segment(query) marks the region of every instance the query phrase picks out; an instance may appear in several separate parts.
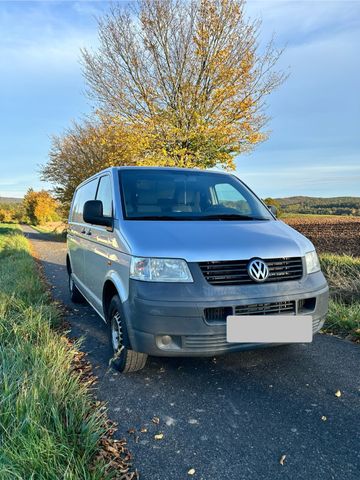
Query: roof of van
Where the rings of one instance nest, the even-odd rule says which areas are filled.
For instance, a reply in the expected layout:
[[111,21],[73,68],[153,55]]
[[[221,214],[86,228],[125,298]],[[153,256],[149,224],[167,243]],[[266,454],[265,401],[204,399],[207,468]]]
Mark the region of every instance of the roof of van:
[[120,166],[116,167],[110,167],[112,168],[121,169],[119,170],[126,169],[142,169],[147,170],[151,169],[162,170],[169,170],[188,171],[197,171],[201,172],[208,171],[213,171],[221,173],[226,173],[222,170],[213,170],[209,169],[193,168],[171,167],[173,166]]

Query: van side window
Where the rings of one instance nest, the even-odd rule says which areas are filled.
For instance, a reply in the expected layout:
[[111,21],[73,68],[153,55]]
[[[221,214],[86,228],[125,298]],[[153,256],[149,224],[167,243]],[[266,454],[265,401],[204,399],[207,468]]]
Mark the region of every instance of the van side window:
[[75,222],[75,208],[77,203],[79,199],[79,190],[76,190],[74,194],[71,206],[71,209],[69,213],[69,221],[71,222]]
[[98,180],[94,179],[81,187],[77,190],[74,202],[72,216],[72,221],[78,223],[83,223],[83,211],[84,205],[86,201],[95,199],[96,190],[98,182]]
[[214,189],[215,189],[218,204],[222,205],[228,208],[235,208],[244,214],[248,214],[252,212],[251,211],[249,204],[245,198],[241,194],[238,190],[228,183],[220,183],[215,185]]
[[113,217],[112,206],[112,192],[110,176],[107,175],[100,178],[96,199],[102,201],[103,207],[103,215],[106,217]]

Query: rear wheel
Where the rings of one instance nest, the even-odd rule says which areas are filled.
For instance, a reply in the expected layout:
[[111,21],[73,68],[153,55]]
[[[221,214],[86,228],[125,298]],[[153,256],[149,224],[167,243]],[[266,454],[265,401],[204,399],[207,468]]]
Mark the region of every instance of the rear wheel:
[[72,277],[72,273],[70,271],[69,273],[68,280],[69,292],[71,301],[75,303],[82,303],[84,302],[84,298],[83,296],[78,289]]
[[123,315],[121,302],[119,296],[115,295],[111,300],[108,312],[108,324],[110,341],[114,354],[110,364],[117,370],[124,373],[133,372],[140,370],[145,366],[147,358],[147,354],[133,351],[129,347],[129,340],[125,321]]

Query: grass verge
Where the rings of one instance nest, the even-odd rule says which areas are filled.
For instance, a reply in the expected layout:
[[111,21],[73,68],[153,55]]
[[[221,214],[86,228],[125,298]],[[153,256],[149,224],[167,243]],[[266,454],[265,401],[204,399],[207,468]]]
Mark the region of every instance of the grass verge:
[[322,254],[320,258],[322,270],[329,284],[331,297],[327,319],[323,329],[325,332],[348,337],[360,342],[360,258],[344,255]]
[[63,242],[67,241],[66,240],[67,229],[66,224],[62,223],[58,224],[40,225],[31,225],[31,227],[40,233],[45,234],[49,236],[49,240]]
[[61,479],[72,480],[79,479],[94,480],[120,478],[109,466],[101,451],[106,429],[105,411],[96,405],[87,387],[74,367],[74,360],[78,353],[61,334],[52,328],[59,325],[60,315],[45,289],[34,261],[30,254],[28,242],[14,226],[0,224],[0,480],[31,479]]

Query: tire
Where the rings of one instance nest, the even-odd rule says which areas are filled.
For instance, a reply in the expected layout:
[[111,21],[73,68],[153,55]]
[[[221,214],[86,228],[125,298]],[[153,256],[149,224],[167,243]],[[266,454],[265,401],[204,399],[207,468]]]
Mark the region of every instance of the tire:
[[124,317],[121,301],[118,295],[115,295],[112,299],[109,306],[107,318],[108,320],[109,339],[113,354],[113,358],[110,360],[110,364],[117,370],[123,373],[128,373],[141,370],[145,366],[147,358],[147,354],[136,352],[130,349],[128,334]]
[[80,292],[75,284],[74,279],[73,281],[71,271],[68,276],[68,282],[70,298],[73,303],[84,303],[84,301],[85,301],[83,296]]

